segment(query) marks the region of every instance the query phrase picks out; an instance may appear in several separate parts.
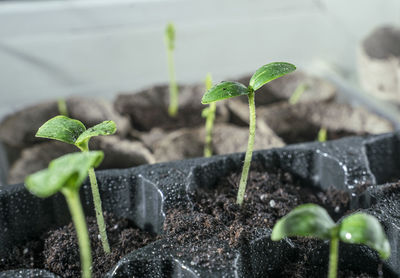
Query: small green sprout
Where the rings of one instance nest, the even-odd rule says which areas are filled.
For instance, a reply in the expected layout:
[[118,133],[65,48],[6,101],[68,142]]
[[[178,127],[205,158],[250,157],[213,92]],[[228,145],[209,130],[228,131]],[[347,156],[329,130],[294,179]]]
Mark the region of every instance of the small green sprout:
[[294,105],[298,102],[303,93],[307,90],[308,86],[305,82],[303,82],[298,85],[293,93],[289,99],[289,104]]
[[[204,151],[204,157],[208,157],[212,156],[212,132],[215,118],[216,106],[216,102],[211,102],[208,107],[204,108],[202,112],[202,116],[206,118],[205,130],[206,132]],[[211,74],[207,74],[205,82],[206,91],[210,90],[212,86],[212,79]]]
[[294,71],[296,67],[290,63],[280,62],[276,62],[267,64],[259,68],[250,79],[249,86],[247,87],[240,83],[236,82],[228,81],[217,84],[205,93],[202,99],[202,104],[207,104],[221,100],[238,96],[244,95],[248,96],[250,116],[249,123],[249,133],[248,144],[242,171],[237,198],[237,204],[242,205],[249,171],[251,162],[255,136],[256,124],[256,118],[254,94],[256,90],[257,90],[265,84],[271,81]]
[[297,236],[312,237],[324,240],[330,240],[330,253],[328,278],[336,278],[337,274],[339,240],[347,243],[358,244],[364,244],[376,250],[382,259],[387,259],[390,255],[390,245],[382,227],[377,219],[373,216],[363,213],[355,213],[346,217],[339,222],[335,224],[324,208],[314,204],[303,204],[293,209],[292,211],[277,222],[274,227],[271,236],[271,240],[278,241],[285,237]]
[[167,50],[168,67],[170,82],[169,86],[170,94],[170,101],[169,105],[168,112],[171,117],[175,117],[178,112],[178,88],[176,80],[174,62],[175,37],[175,28],[173,23],[168,23],[165,32],[165,42]]
[[326,142],[327,140],[327,129],[323,127],[321,127],[318,133],[318,142]]
[[68,154],[58,158],[49,163],[48,169],[42,170],[33,174],[28,176],[25,181],[26,188],[34,195],[43,198],[48,197],[58,192],[62,193],[66,199],[76,231],[79,245],[82,274],[82,278],[91,278],[91,270],[92,260],[90,242],[84,214],[79,195],[79,189],[86,178],[89,170],[99,165],[103,159],[103,152],[99,151]]
[[[35,136],[38,137],[52,139],[74,145],[79,148],[83,152],[89,152],[89,146],[88,146],[90,138],[101,135],[110,135],[116,133],[116,124],[112,121],[105,121],[88,129],[80,121],[63,116],[56,116],[45,123],[40,127]],[[110,253],[110,249],[107,237],[105,224],[103,215],[100,195],[94,169],[90,167],[89,171],[89,175],[94,204],[99,231],[103,247],[105,253]]]
[[59,98],[57,102],[58,108],[58,110],[60,115],[68,117],[68,111],[66,102],[64,98],[60,98],[60,100]]

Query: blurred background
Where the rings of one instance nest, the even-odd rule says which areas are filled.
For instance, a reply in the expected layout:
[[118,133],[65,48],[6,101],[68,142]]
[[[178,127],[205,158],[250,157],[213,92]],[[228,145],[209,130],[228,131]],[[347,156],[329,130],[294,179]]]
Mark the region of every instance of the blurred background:
[[266,0],[241,1],[221,0],[186,1],[182,0],[123,0],[37,1],[0,1],[0,118],[29,104],[37,103],[43,100],[75,95],[100,96],[111,99],[119,92],[140,90],[153,84],[168,82],[168,77],[164,39],[164,29],[167,22],[174,21],[177,33],[175,54],[177,78],[179,83],[201,82],[207,72],[211,72],[216,82],[231,77],[236,77],[252,72],[261,65],[273,61],[288,61],[295,64],[300,68],[330,78],[352,94],[360,93],[357,70],[357,49],[361,41],[378,25],[400,25],[400,0],[282,0],[278,1]]

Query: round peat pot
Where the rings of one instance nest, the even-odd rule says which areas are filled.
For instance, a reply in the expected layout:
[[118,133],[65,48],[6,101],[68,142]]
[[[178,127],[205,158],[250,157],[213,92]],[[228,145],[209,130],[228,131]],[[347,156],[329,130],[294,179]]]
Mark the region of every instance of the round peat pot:
[[[287,239],[275,242],[270,240],[271,229],[277,217],[286,212],[283,206],[306,202],[320,203],[330,209],[335,220],[339,220],[345,214],[360,210],[376,216],[385,229],[392,249],[391,257],[385,262],[380,261],[376,253],[366,246],[340,243],[339,266],[339,275],[350,278],[363,272],[375,278],[380,272],[386,277],[398,277],[400,273],[399,235],[400,219],[400,184],[392,183],[400,178],[400,138],[398,132],[383,135],[366,137],[351,137],[325,143],[312,143],[293,145],[283,148],[255,152],[244,205],[241,209],[234,204],[236,179],[240,174],[244,154],[236,154],[142,166],[121,170],[105,170],[97,172],[104,210],[118,218],[127,219],[140,229],[157,234],[154,240],[135,250],[129,252],[99,277],[284,277],[290,271],[304,275],[299,277],[324,277],[327,272],[329,246],[327,242],[312,240]],[[20,246],[24,247],[28,241],[42,239],[46,232],[70,223],[70,218],[65,201],[60,194],[46,199],[39,199],[30,194],[22,184],[0,186],[0,277],[66,277],[61,273],[53,274],[47,269],[28,269],[18,266],[11,270],[6,270],[2,263]],[[81,189],[81,199],[87,216],[93,216],[93,206],[89,187],[87,182]],[[332,200],[340,195],[342,199],[337,204]]]
[[399,98],[400,84],[399,80],[400,68],[400,50],[399,46],[400,40],[400,28],[392,26],[382,26],[375,29],[363,40],[358,49],[358,69],[360,81],[364,89],[380,100],[390,101],[399,104]]

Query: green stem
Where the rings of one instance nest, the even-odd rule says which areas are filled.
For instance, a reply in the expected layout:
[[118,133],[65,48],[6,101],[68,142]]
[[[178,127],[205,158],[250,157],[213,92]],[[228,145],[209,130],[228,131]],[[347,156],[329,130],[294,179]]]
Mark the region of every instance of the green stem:
[[242,205],[244,197],[247,181],[249,171],[251,162],[255,136],[256,126],[256,116],[255,107],[254,92],[250,87],[250,91],[248,95],[249,107],[250,114],[249,121],[249,134],[247,150],[245,156],[245,161],[244,161],[242,173],[240,181],[236,204]]
[[327,140],[327,132],[326,128],[322,127],[321,127],[318,133],[318,141],[321,142],[326,142]]
[[205,127],[206,131],[205,144],[204,151],[204,155],[205,157],[209,157],[212,156],[212,134],[214,122],[215,118],[216,104],[217,103],[214,102],[210,103],[209,108],[206,119],[206,125]]
[[58,106],[59,114],[64,116],[68,117],[68,112],[67,105],[65,99],[61,98],[59,99],[58,100]]
[[336,278],[337,276],[338,256],[339,239],[336,237],[335,237],[331,240],[330,245],[330,252],[329,267],[328,278]]
[[306,83],[305,84],[304,82],[299,85],[298,85],[293,93],[289,99],[289,104],[293,105],[297,103],[302,95],[308,87]]
[[[106,227],[104,219],[101,200],[96,177],[94,170],[94,168],[90,168],[88,171],[89,179],[91,184],[91,188],[96,217],[97,223],[102,244],[104,251],[106,254],[110,253],[110,248],[108,240],[106,231]],[[86,141],[80,145],[76,146],[83,152],[88,152],[89,148],[88,141]]]
[[91,185],[92,194],[93,198],[97,223],[103,248],[106,254],[110,253],[110,248],[107,236],[105,223],[102,211],[102,204],[98,187],[96,176],[93,168],[90,168],[88,172]]
[[173,50],[167,47],[168,68],[170,81],[169,87],[170,93],[170,101],[169,105],[168,112],[171,117],[175,117],[177,115],[178,109],[178,86],[177,86],[175,73],[174,60]]
[[77,190],[69,189],[66,188],[61,190],[65,197],[70,211],[75,228],[77,235],[80,252],[80,256],[82,273],[82,278],[91,278],[91,270],[92,260],[90,242],[86,223],[80,200],[79,193]]

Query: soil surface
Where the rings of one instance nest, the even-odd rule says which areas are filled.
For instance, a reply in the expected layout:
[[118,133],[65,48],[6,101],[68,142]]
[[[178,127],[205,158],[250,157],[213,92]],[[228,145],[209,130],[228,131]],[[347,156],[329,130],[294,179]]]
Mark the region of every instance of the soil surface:
[[[70,277],[80,277],[80,263],[79,250],[74,225],[71,223],[61,228],[44,234],[41,239],[29,242],[23,246],[15,247],[7,258],[1,258],[0,263],[0,271],[4,270],[22,268],[37,268],[46,269],[65,278]],[[88,217],[87,221],[92,250],[93,264],[93,273],[92,277],[103,277],[124,255],[148,244],[155,240],[155,236],[135,228],[132,223],[125,219],[118,220],[111,215],[106,213],[105,218],[107,229],[107,233],[111,249],[111,254],[105,255],[99,238],[97,225],[95,217]]]
[[[316,203],[326,208],[332,217],[336,220],[348,210],[349,200],[348,193],[332,189],[322,192],[315,189],[302,187],[290,174],[277,169],[269,172],[255,170],[251,172],[246,190],[246,196],[242,209],[235,203],[240,174],[234,173],[220,180],[213,191],[200,190],[191,197],[192,205],[184,206],[170,210],[167,214],[164,228],[168,237],[179,249],[178,255],[185,257],[189,252],[192,259],[190,264],[207,268],[218,269],[220,265],[227,265],[227,261],[232,261],[235,255],[233,249],[243,244],[261,229],[272,228],[276,221],[298,205],[306,203]],[[309,276],[297,276],[293,273],[288,276],[277,276],[280,277],[311,277]]]
[[366,53],[371,57],[377,59],[388,59],[394,57],[400,57],[400,49],[398,46],[400,43],[400,29],[388,26],[375,29],[363,42],[362,45]]
[[[236,255],[233,250],[241,245],[248,246],[248,241],[261,229],[272,228],[276,221],[285,215],[295,207],[305,203],[316,203],[326,208],[336,222],[342,214],[348,213],[349,199],[348,193],[334,189],[330,189],[326,192],[301,186],[291,174],[278,170],[268,172],[253,170],[250,175],[246,190],[246,196],[242,209],[235,203],[240,174],[233,173],[219,181],[214,190],[199,190],[191,197],[192,205],[172,209],[168,212],[164,227],[169,240],[179,247],[178,256],[185,258],[186,254],[191,253],[192,260],[189,264],[212,269],[218,269],[220,265],[227,265]],[[317,240],[300,238],[292,240],[299,243],[300,248],[295,258],[290,258],[287,262],[283,262],[284,269],[275,271],[270,277],[321,277],[320,274],[313,274],[312,264],[308,261],[318,244]],[[338,277],[351,277],[356,278],[377,277],[345,270],[339,272]]]
[[[316,263],[310,258],[314,257],[314,261],[315,259],[315,250],[318,249],[319,241],[315,239],[301,238],[296,238],[295,241],[298,245],[298,252],[295,259],[292,258],[287,260],[282,264],[284,268],[272,277],[310,278],[314,278],[327,277],[327,269],[320,265],[316,265]],[[370,278],[383,277],[383,274],[380,275],[377,273],[382,271],[378,269],[374,275],[366,273],[361,273],[353,270],[341,269],[339,263],[338,272],[338,278]],[[327,254],[325,265],[328,266],[328,254]]]
[[[201,116],[202,111],[206,106],[201,103],[201,99],[204,93],[205,89],[203,84],[199,85],[179,85],[179,104],[178,115],[174,117],[169,116],[168,112],[169,100],[169,87],[166,85],[157,85],[135,93],[127,93],[118,95],[114,103],[115,109],[121,114],[129,117],[133,128],[140,131],[149,131],[153,128],[157,127],[166,130],[174,130],[185,127],[192,127],[204,124],[204,120]],[[217,122],[225,122],[228,117],[228,113],[222,101],[217,107],[216,118]]]
[[317,140],[318,132],[322,126],[328,130],[327,140],[337,139],[348,136],[357,135],[377,134],[391,131],[393,127],[388,121],[377,116],[360,107],[353,107],[347,104],[339,103],[323,103],[316,105],[312,103],[299,103],[295,105],[291,105],[287,103],[281,103],[274,106],[262,107],[258,110],[258,119],[265,121],[276,134],[287,144],[307,142]]

